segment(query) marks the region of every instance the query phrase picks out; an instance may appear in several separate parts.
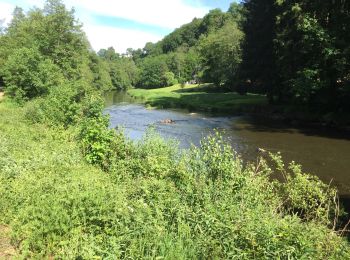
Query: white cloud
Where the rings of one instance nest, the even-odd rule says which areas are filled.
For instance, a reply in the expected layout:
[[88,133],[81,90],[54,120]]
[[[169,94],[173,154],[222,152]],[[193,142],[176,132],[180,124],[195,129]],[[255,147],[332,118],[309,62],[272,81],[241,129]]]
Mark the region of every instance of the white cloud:
[[[147,41],[155,42],[162,38],[161,34],[152,33],[140,30],[120,28],[123,26],[114,25],[102,26],[101,22],[94,20],[94,16],[106,16],[122,18],[144,24],[170,29],[174,29],[181,26],[182,24],[190,22],[195,17],[202,17],[208,12],[209,8],[198,6],[194,7],[186,4],[184,0],[90,0],[63,0],[68,8],[74,7],[76,11],[76,15],[80,22],[84,24],[84,29],[93,48],[97,51],[101,48],[105,48],[112,46],[120,53],[125,52],[128,47],[135,48],[140,48],[144,46]],[[14,5],[9,3],[0,3],[0,19],[5,18],[7,22],[10,21]],[[17,5],[25,7],[32,6],[43,7],[45,0],[15,0]]]
[[79,0],[66,0],[66,5],[75,7],[78,9],[83,9],[93,14],[103,15],[107,16],[118,17],[146,24],[173,29],[180,26],[185,23],[190,22],[195,17],[202,17],[208,12],[209,8],[205,7],[195,7],[185,4],[184,0],[117,0],[113,1],[109,0],[87,0],[83,1]]
[[12,18],[12,13],[15,7],[15,5],[8,3],[0,2],[0,20],[1,20],[6,24],[10,22]]
[[137,30],[125,29],[105,26],[89,25],[85,25],[84,30],[86,33],[91,44],[95,51],[97,51],[102,48],[113,46],[116,51],[120,53],[125,53],[127,48],[142,48],[146,42],[155,42],[161,39],[161,36]]

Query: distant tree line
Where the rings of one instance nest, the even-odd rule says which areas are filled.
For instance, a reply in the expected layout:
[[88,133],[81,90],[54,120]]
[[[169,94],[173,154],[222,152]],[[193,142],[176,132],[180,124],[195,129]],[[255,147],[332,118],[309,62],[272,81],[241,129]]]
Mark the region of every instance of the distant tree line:
[[116,54],[113,48],[103,49],[98,52],[99,56],[110,64],[110,75],[114,86],[120,89],[125,89],[131,86],[143,88],[156,88],[168,86],[178,83],[193,82],[212,82],[218,85],[232,86],[237,80],[237,73],[239,65],[241,61],[241,41],[243,38],[243,32],[239,29],[244,18],[242,12],[244,6],[233,3],[227,13],[223,12],[219,9],[212,10],[204,17],[200,19],[196,18],[191,22],[182,26],[166,36],[160,41],[156,43],[149,42],[141,49],[128,49],[125,55]]
[[73,17],[73,11],[68,11],[55,1],[49,0],[43,9],[34,8],[25,14],[21,8],[15,8],[13,19],[8,27],[0,29],[0,84],[5,85],[8,93],[13,96],[27,99],[48,93],[50,88],[72,80],[89,84],[96,89],[105,90],[113,88],[123,90],[133,87],[146,88],[158,88],[186,82],[202,82],[213,83],[217,86],[244,94],[248,92],[266,94],[271,103],[286,105],[319,112],[331,116],[337,113],[346,113],[350,111],[350,2],[345,0],[324,1],[288,0],[246,0],[240,3],[232,3],[226,13],[216,8],[202,18],[197,18],[175,30],[159,42],[146,44],[142,49],[128,49],[125,54],[117,54],[113,48],[103,49],[96,53],[92,50],[80,25]]
[[232,3],[228,11],[223,13],[220,9],[212,10],[200,20],[196,18],[191,22],[180,27],[157,43],[147,43],[143,49],[128,49],[126,61],[132,59],[136,67],[133,77],[127,81],[132,81],[134,86],[142,88],[157,88],[188,81],[209,82],[221,87],[242,93],[251,92],[267,94],[271,103],[280,104],[301,108],[305,110],[321,112],[325,114],[344,113],[350,111],[350,2],[345,0],[328,1],[246,0],[240,4]]

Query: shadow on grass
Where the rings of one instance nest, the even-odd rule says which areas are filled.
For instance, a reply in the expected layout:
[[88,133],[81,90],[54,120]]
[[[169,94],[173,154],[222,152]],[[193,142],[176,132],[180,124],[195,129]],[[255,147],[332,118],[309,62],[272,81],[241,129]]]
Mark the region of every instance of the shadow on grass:
[[177,108],[188,109],[190,112],[195,111],[201,111],[214,113],[218,114],[229,115],[235,115],[243,113],[250,113],[258,111],[261,111],[262,107],[266,105],[265,98],[260,96],[241,96],[237,94],[231,93],[215,93],[215,95],[208,93],[198,93],[194,94],[182,95],[178,97],[162,96],[153,98],[147,102],[149,105],[154,106],[160,108]]
[[179,90],[175,90],[172,92],[179,93],[191,93],[195,92],[212,93],[225,93],[230,92],[229,89],[221,87],[218,87],[211,83],[207,83],[205,84],[201,84],[197,86],[190,87],[178,89]]

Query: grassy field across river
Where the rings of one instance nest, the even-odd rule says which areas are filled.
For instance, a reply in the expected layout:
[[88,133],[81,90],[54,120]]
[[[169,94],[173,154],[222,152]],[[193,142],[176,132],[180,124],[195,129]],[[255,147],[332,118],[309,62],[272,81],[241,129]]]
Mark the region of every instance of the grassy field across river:
[[186,108],[190,110],[224,113],[253,112],[267,105],[267,98],[263,95],[251,94],[241,95],[235,92],[223,92],[216,88],[209,85],[190,85],[182,86],[179,84],[169,87],[153,89],[132,89],[127,92],[134,97],[143,101],[144,103],[153,107],[162,108]]

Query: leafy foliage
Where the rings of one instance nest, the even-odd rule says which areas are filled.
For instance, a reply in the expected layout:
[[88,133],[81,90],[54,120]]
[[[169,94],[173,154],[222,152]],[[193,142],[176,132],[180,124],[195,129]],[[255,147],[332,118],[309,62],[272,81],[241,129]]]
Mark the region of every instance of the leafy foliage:
[[235,23],[226,23],[221,29],[205,38],[201,41],[200,50],[201,56],[203,60],[202,63],[204,67],[203,76],[203,80],[206,82],[212,82],[218,86],[222,85],[231,86],[238,81],[238,72],[241,61],[241,42],[243,35]]
[[99,57],[101,57],[108,66],[111,83],[114,88],[118,90],[125,90],[134,86],[138,83],[139,77],[139,71],[134,62],[131,58],[125,56],[121,56],[115,52],[114,48],[111,47],[107,49],[101,49],[98,53]]
[[300,0],[296,1],[261,1],[249,0],[244,3],[247,10],[247,18],[244,24],[244,30],[246,37],[243,59],[243,70],[245,74],[245,79],[249,79],[255,87],[267,92],[270,97],[271,101],[277,101],[281,103],[288,103],[300,108],[304,111],[315,111],[325,115],[332,113],[346,113],[349,109],[347,102],[349,93],[349,67],[350,61],[348,53],[350,8],[348,1],[319,1],[313,2]]
[[166,79],[165,74],[169,71],[168,67],[166,63],[166,56],[158,56],[154,57],[148,57],[144,59],[140,65],[141,69],[140,76],[140,80],[138,84],[138,86],[146,88],[157,88],[166,86]]
[[0,36],[1,47],[0,48],[0,76],[4,81],[5,85],[5,89],[11,96],[16,97],[18,101],[30,99],[50,93],[53,89],[68,86],[74,87],[78,84],[70,83],[73,81],[79,81],[86,85],[91,85],[95,88],[101,91],[110,88],[111,84],[107,69],[104,63],[98,59],[96,55],[89,53],[87,41],[79,23],[75,19],[73,10],[68,11],[60,0],[48,0],[43,9],[34,8],[25,14],[21,8],[16,8],[14,12],[14,18],[6,29],[4,34]]
[[61,84],[64,82],[64,78],[59,68],[48,59],[44,59],[36,49],[21,48],[13,52],[9,57],[3,69],[4,80],[7,87],[6,90],[9,95],[18,99],[27,99],[48,94],[49,89]]
[[[243,5],[232,4],[228,12],[223,12],[219,9],[212,10],[205,16],[201,20],[196,18],[191,22],[182,26],[166,36],[160,41],[156,43],[147,43],[143,49],[133,50],[129,48],[128,55],[132,56],[140,71],[140,77],[135,87],[148,88],[166,87],[174,84],[176,81],[181,83],[193,81],[204,81],[214,83],[218,85],[223,84],[232,86],[234,80],[237,76],[237,71],[240,63],[241,55],[240,45],[243,36],[240,27],[243,20]],[[174,74],[174,80],[164,80],[170,73]]]

